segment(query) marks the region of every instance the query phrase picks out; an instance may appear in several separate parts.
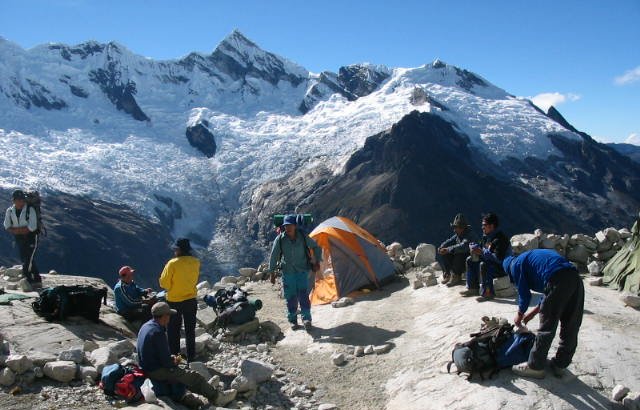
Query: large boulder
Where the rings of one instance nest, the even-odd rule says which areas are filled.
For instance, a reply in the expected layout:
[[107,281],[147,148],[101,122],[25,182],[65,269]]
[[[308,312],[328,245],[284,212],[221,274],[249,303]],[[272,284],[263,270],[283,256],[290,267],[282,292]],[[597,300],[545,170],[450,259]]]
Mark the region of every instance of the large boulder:
[[5,365],[15,373],[19,375],[24,373],[29,370],[33,367],[33,363],[31,359],[24,355],[9,355],[5,361]]
[[238,278],[234,276],[225,276],[221,278],[220,283],[221,283],[225,285],[230,284],[236,284],[238,280]]
[[96,380],[98,376],[98,373],[96,368],[92,366],[79,366],[78,369],[77,377],[79,380],[86,381],[87,379]]
[[593,261],[587,265],[588,272],[589,272],[591,276],[600,276],[602,275],[602,271],[604,267],[604,263],[600,261]]
[[540,237],[534,234],[526,234],[522,234],[514,235],[510,240],[512,248],[513,254],[519,254],[531,250],[538,248],[539,244]]
[[597,241],[592,238],[586,235],[582,234],[575,234],[570,237],[569,244],[572,245],[581,245],[586,248],[589,253],[594,253],[597,249]]
[[548,234],[539,239],[539,248],[548,249],[557,249],[555,248],[561,245],[561,243],[562,237],[556,234]]
[[271,377],[275,369],[273,365],[258,360],[250,359],[246,359],[241,362],[240,366],[241,370],[241,374],[246,377],[251,381],[257,384],[270,380]]
[[196,314],[196,319],[199,324],[206,329],[212,328],[216,322],[217,316],[215,312],[211,307],[207,306],[207,307],[198,310]]
[[108,344],[107,346],[112,352],[118,358],[130,356],[135,350],[135,346],[130,340],[125,339],[119,341]]
[[67,383],[71,381],[75,378],[77,371],[77,366],[75,362],[69,361],[56,361],[54,362],[50,362],[45,365],[43,369],[44,374],[48,377],[52,379],[60,382]]
[[[575,245],[570,247],[567,253],[567,257],[570,261],[582,264],[586,264],[591,253],[584,245],[580,244]],[[595,246],[594,249],[595,251]]]
[[58,359],[61,361],[72,361],[77,364],[81,364],[84,360],[85,357],[83,348],[73,348],[60,352]]
[[15,374],[10,368],[6,367],[7,368],[3,368],[0,372],[0,385],[3,386],[9,386],[11,385],[15,382],[16,376]]
[[230,386],[231,388],[236,390],[239,393],[248,392],[257,389],[256,383],[251,380],[247,377],[243,375],[239,375],[232,382]]
[[117,363],[118,358],[115,354],[109,347],[105,346],[94,350],[91,353],[89,360],[93,366],[97,369],[98,373],[101,373],[104,367],[111,364]]
[[395,242],[387,246],[387,253],[391,258],[403,256],[402,255],[404,254],[402,244],[398,243],[399,242]]
[[248,267],[244,267],[246,268],[241,268],[240,267],[239,272],[241,276],[250,278],[257,273],[257,269]]
[[415,266],[422,267],[426,267],[435,261],[435,257],[436,251],[435,246],[431,244],[419,244],[416,248],[415,253],[415,257],[413,262]]

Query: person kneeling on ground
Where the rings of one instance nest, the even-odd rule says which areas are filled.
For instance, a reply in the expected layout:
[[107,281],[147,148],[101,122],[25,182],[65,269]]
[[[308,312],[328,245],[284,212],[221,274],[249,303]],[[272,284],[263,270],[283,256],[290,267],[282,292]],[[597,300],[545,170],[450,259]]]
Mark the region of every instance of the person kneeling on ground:
[[315,241],[305,233],[297,229],[296,215],[286,215],[283,222],[284,232],[278,235],[274,241],[270,257],[269,270],[273,272],[279,263],[282,273],[282,283],[288,311],[288,320],[293,330],[298,329],[297,315],[298,303],[300,305],[304,328],[309,330],[312,324],[311,311],[311,305],[309,297],[309,270],[317,271],[322,258],[322,251]]
[[[582,321],[584,305],[584,286],[577,270],[573,264],[553,250],[537,249],[525,252],[516,257],[510,256],[504,259],[503,267],[518,290],[518,312],[514,321],[517,326],[528,323],[539,311],[540,315],[540,324],[533,349],[531,350],[528,362],[513,366],[514,373],[526,377],[544,378],[547,355],[555,335],[558,324],[560,322],[560,340],[555,357],[549,361],[555,376],[562,376],[563,371],[571,362],[577,348],[578,334]],[[540,303],[528,313],[525,313],[531,300],[531,290],[545,294]]]
[[502,267],[502,263],[509,250],[510,244],[508,238],[503,232],[498,230],[499,221],[497,215],[493,213],[488,213],[482,217],[482,227],[483,235],[479,244],[470,244],[470,251],[471,255],[467,260],[467,289],[459,293],[465,297],[481,295],[476,299],[480,302],[492,299],[496,296],[493,284],[493,278],[507,276]]
[[455,216],[454,221],[450,224],[454,231],[454,235],[442,243],[438,249],[438,253],[437,257],[442,266],[444,271],[442,284],[447,284],[448,287],[452,287],[461,283],[462,275],[465,271],[465,262],[470,253],[469,245],[472,240],[472,236],[470,228],[465,219],[463,214],[460,213]]
[[[137,342],[137,349],[140,367],[155,386],[165,383],[173,386],[186,387],[193,392],[205,396],[212,405],[223,406],[235,398],[235,394],[226,394],[215,389],[207,380],[194,370],[184,369],[178,366],[180,358],[170,354],[166,330],[172,316],[178,313],[165,302],[158,302],[151,307],[152,318],[142,326],[139,332]],[[189,400],[186,393],[181,399]]]
[[145,322],[152,318],[150,308],[155,302],[155,298],[145,298],[153,292],[151,288],[144,289],[135,284],[134,279],[135,270],[129,266],[122,266],[119,271],[119,280],[114,287],[115,306],[117,312],[131,322],[139,320]]

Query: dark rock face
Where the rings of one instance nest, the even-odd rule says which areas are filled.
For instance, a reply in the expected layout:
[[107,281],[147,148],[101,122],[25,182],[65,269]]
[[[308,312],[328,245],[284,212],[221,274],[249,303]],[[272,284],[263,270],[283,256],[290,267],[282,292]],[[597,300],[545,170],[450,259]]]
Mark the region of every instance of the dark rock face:
[[205,120],[191,126],[186,129],[186,136],[190,144],[191,145],[200,151],[209,158],[214,156],[217,148],[214,136],[208,128],[210,124]]
[[[38,250],[36,260],[41,271],[45,273],[52,269],[64,273],[100,277],[112,285],[117,281],[117,270],[123,265],[130,265],[136,268],[137,281],[141,286],[158,288],[157,280],[165,263],[171,256],[170,244],[172,240],[168,229],[160,224],[150,221],[124,206],[60,193],[45,193],[43,200],[43,216],[48,235],[42,238]],[[6,232],[0,236],[0,263],[6,266],[20,263],[17,251],[13,245],[14,237]],[[10,190],[0,190],[0,198],[10,198]],[[6,200],[6,206],[11,205]]]
[[640,146],[624,143],[611,143],[607,145],[623,155],[625,155],[629,157],[636,162],[640,164]]
[[121,75],[116,62],[112,61],[107,64],[105,69],[100,69],[92,70],[89,74],[89,78],[92,82],[96,83],[111,102],[115,105],[118,110],[123,111],[139,121],[150,121],[149,117],[142,111],[134,97],[137,92],[136,83],[129,80],[124,83],[121,79]]
[[89,94],[83,89],[80,87],[78,87],[73,85],[69,85],[71,93],[76,96],[82,98],[87,98]]
[[9,91],[5,90],[0,87],[0,91],[13,100],[18,105],[26,109],[30,109],[32,106],[42,108],[48,110],[60,110],[68,106],[66,102],[52,94],[48,89],[36,81],[31,79],[26,79],[29,88],[24,87],[17,78],[12,78],[12,82],[15,87],[14,91]]
[[73,56],[77,56],[81,58],[81,59],[85,59],[89,56],[103,52],[107,45],[94,42],[86,42],[73,47],[68,46],[59,44],[53,44],[48,46],[50,50],[58,50],[63,58],[70,62]]
[[162,225],[168,227],[169,230],[172,231],[175,225],[175,221],[182,218],[183,212],[181,205],[175,201],[171,198],[155,194],[155,198],[165,206],[158,206],[154,208],[155,213],[161,221]]

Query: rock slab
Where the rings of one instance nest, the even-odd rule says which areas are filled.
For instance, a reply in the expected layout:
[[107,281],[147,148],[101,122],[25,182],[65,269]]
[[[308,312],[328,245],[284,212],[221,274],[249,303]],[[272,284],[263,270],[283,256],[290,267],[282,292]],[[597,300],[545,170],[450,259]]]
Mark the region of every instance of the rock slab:
[[52,379],[60,382],[67,383],[71,381],[75,378],[77,370],[77,365],[72,361],[56,361],[45,364],[43,371],[46,376]]

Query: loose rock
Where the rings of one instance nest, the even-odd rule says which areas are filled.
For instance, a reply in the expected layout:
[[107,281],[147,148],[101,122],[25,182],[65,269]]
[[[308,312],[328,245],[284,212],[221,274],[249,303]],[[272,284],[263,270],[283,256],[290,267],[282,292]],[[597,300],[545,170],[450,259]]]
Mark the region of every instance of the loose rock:
[[61,361],[72,361],[80,365],[84,360],[84,352],[83,348],[76,348],[63,351],[59,354],[58,359]]
[[104,366],[116,363],[118,359],[117,357],[109,347],[102,347],[97,349],[92,352],[89,360],[93,366],[97,369],[98,373],[102,373]]
[[629,388],[625,386],[621,385],[617,385],[613,388],[612,393],[612,399],[615,401],[620,402],[629,392]]
[[74,362],[70,361],[57,361],[53,362],[50,362],[45,365],[43,369],[44,374],[51,379],[65,383],[72,381],[76,375],[77,366]]
[[388,353],[392,348],[392,345],[388,343],[386,344],[374,347],[374,352],[379,355],[382,354]]
[[205,364],[201,362],[192,362],[188,364],[190,369],[195,371],[200,374],[203,378],[207,379],[207,380],[211,378],[211,375],[209,370]]
[[640,296],[638,296],[630,294],[622,294],[621,299],[626,306],[629,306],[635,308],[640,308]]
[[78,373],[77,378],[83,381],[90,379],[94,381],[98,378],[98,373],[95,367],[91,366],[80,366],[78,369]]
[[339,366],[345,363],[346,359],[344,353],[335,353],[331,356],[332,362],[335,364],[333,365]]
[[435,261],[435,254],[436,250],[434,245],[428,244],[419,244],[416,248],[415,253],[414,264],[415,266],[424,267],[428,266]]
[[8,386],[12,385],[15,381],[16,376],[14,372],[9,368],[8,367],[3,369],[0,372],[0,385],[4,386]]
[[10,369],[16,374],[21,374],[29,370],[33,367],[33,362],[27,356],[23,355],[9,355],[5,361],[5,365]]
[[122,357],[129,356],[135,351],[135,347],[131,341],[125,339],[120,341],[114,342],[107,345],[107,346],[116,357]]
[[376,351],[374,351],[374,347],[373,345],[369,345],[364,348],[364,354],[367,355],[372,354]]
[[270,379],[275,369],[273,365],[257,360],[252,359],[248,359],[241,362],[240,367],[242,375],[246,376],[249,380],[257,384],[264,382]]

